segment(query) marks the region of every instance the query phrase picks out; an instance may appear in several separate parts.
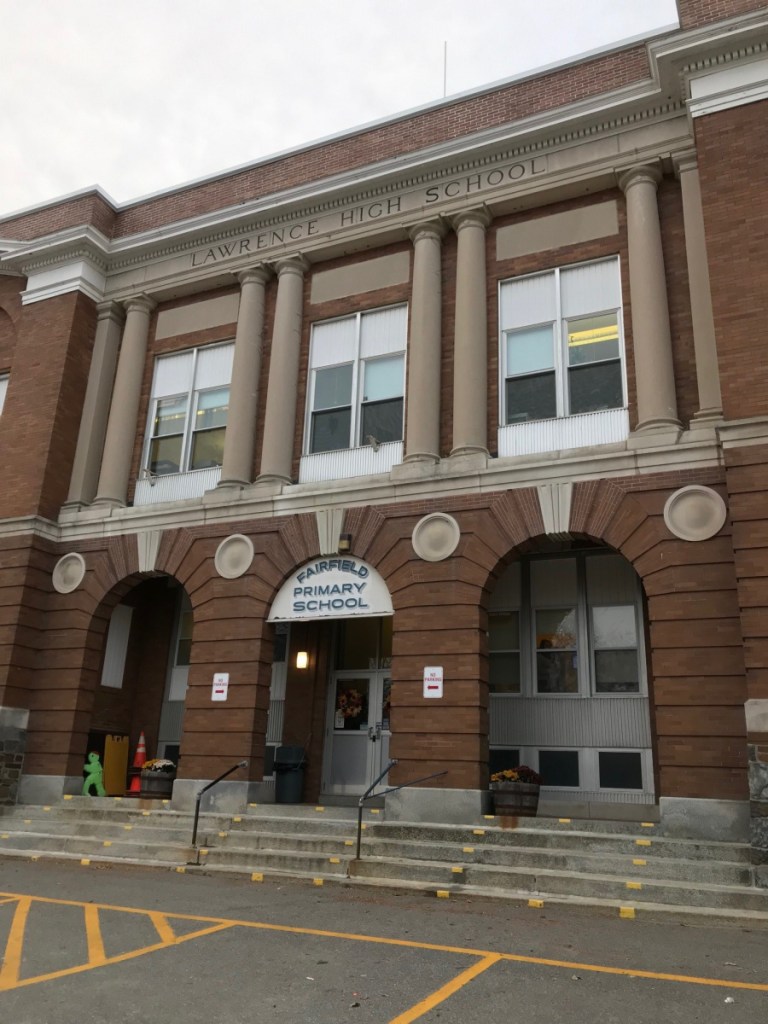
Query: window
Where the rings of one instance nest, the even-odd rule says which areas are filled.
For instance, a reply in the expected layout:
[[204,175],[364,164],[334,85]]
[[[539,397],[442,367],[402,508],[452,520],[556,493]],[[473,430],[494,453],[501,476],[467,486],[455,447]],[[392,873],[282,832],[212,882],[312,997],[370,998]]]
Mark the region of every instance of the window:
[[617,554],[585,553],[577,555],[526,559],[509,567],[499,581],[491,601],[488,630],[489,685],[491,693],[502,695],[576,697],[641,695],[639,625],[641,611],[637,578],[630,564]]
[[0,373],[0,415],[2,414],[9,380],[9,375]]
[[377,449],[379,445],[402,440],[407,309],[404,305],[362,313],[313,325],[310,352],[310,386],[305,451],[310,454],[367,446]]
[[503,282],[500,288],[501,362],[503,378],[501,424],[512,424],[551,419],[621,408],[625,405],[620,283],[618,258],[565,268]]
[[217,345],[157,358],[155,365],[149,423],[144,465],[152,477],[221,466],[223,459],[224,440],[227,421],[234,346],[230,344]]

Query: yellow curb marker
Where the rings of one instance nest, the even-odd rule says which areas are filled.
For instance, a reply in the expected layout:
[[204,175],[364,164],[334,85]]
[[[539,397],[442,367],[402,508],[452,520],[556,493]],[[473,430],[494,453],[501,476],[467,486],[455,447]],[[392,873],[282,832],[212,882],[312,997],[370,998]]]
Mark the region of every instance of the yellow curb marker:
[[528,899],[528,906],[532,908],[543,908],[544,904],[544,901],[539,899]]
[[641,822],[640,824],[642,828],[653,828],[655,827],[655,823],[651,822]]
[[476,848],[469,846],[466,847],[463,847],[463,848],[462,852],[467,853],[474,853]]
[[51,807],[49,806],[44,806],[43,809],[44,812],[49,812],[51,809]]
[[151,812],[147,810],[143,810],[142,812],[142,816],[150,816],[150,814]]
[[30,858],[30,860],[34,861],[38,861],[39,859],[39,855],[32,855]]
[[376,815],[380,814],[380,809],[376,808],[372,808],[368,810],[371,814]]
[[24,819],[23,822],[25,824],[29,824],[31,823],[31,819]]
[[637,890],[641,890],[643,886],[642,887],[642,883],[633,881],[626,882],[626,889]]
[[447,899],[450,897],[450,892],[447,890],[436,890],[436,898]]
[[619,907],[619,917],[623,919],[635,919],[635,908],[629,907]]
[[329,859],[329,863],[334,864],[340,864],[340,858],[336,857],[330,857]]
[[636,845],[641,846],[651,846],[652,844],[651,840],[645,839],[637,839],[635,842]]
[[641,859],[637,858],[639,859],[633,859],[632,863],[636,866],[645,866],[647,865],[647,861],[645,859]]
[[203,856],[207,856],[209,852],[207,848],[204,848],[199,850],[200,855]]
[[568,818],[560,818],[558,819],[559,823],[571,823],[572,819]]
[[462,874],[464,870],[463,867],[459,866],[452,866],[451,871],[455,874]]
[[484,819],[487,820],[495,820],[495,815],[483,815]]
[[254,802],[255,803],[249,803],[248,807],[257,807],[258,805],[258,804]]
[[367,828],[367,824],[363,822],[360,827],[364,830]]
[[167,799],[163,799],[162,802],[163,805],[168,805],[170,801]]
[[186,871],[186,867],[182,866],[177,866],[175,869],[177,873],[185,873]]
[[80,864],[83,866],[89,866],[91,862],[91,860],[87,858],[84,858],[80,860]]
[[65,794],[62,798],[66,801],[71,800],[73,799],[73,795],[69,794]]
[[325,807],[323,806],[316,806],[315,809],[316,812],[323,812],[325,811]]
[[354,845],[354,841],[352,840],[345,840],[344,843],[345,846],[352,846]]
[[103,844],[104,847],[111,847],[112,843],[112,841],[104,841]]
[[316,886],[323,886],[324,882],[324,879],[320,878],[314,878],[312,883]]
[[242,817],[238,816],[232,818],[233,823],[239,823],[242,821]]
[[130,825],[125,825],[123,826],[124,830],[132,830],[134,826]]
[[251,874],[251,882],[263,882],[264,878],[263,873],[259,872],[255,872]]
[[226,838],[228,834],[226,831],[220,831],[217,835],[221,838]]
[[486,834],[484,829],[473,829],[473,834],[478,836],[482,836]]

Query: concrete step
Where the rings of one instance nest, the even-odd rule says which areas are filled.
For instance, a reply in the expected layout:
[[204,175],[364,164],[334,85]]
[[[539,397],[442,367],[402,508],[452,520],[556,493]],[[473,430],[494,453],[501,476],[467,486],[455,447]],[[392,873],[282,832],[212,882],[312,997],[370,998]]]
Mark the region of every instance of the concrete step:
[[85,836],[67,836],[30,831],[11,833],[0,833],[0,855],[11,851],[37,853],[49,853],[54,856],[61,852],[86,858],[97,853],[108,853],[111,858],[147,859],[151,862],[160,862],[170,864],[186,863],[189,858],[192,848],[188,845],[149,841],[106,840],[101,837]]

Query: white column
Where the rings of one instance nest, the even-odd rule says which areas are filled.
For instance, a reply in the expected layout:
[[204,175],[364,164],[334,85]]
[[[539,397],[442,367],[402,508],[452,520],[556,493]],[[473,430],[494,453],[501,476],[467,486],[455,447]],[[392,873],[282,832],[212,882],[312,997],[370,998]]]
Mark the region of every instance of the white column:
[[476,453],[487,454],[487,330],[485,233],[491,217],[485,210],[479,209],[460,214],[453,222],[458,238],[455,319],[453,413],[453,439],[452,456]]
[[307,264],[303,257],[292,257],[277,264],[278,284],[270,363],[260,475],[257,482],[291,482],[295,429],[299,363],[302,323],[304,274]]
[[695,154],[678,161],[678,171],[681,184],[688,273],[699,402],[699,408],[695,418],[704,419],[718,419],[722,417],[722,402],[704,225],[699,176]]
[[440,456],[441,339],[442,335],[441,316],[442,291],[441,286],[441,240],[446,229],[440,221],[435,221],[416,226],[411,232],[414,248],[414,258],[408,355],[406,438],[406,453],[404,461],[437,462]]
[[143,295],[126,302],[126,316],[104,446],[96,503],[112,505],[125,505],[128,483],[137,428],[137,420],[148,339],[150,315],[156,303],[147,296]]
[[234,351],[233,367],[221,478],[219,487],[230,485],[242,486],[251,482],[253,461],[262,350],[266,283],[272,271],[261,265],[238,274],[241,291]]
[[662,175],[656,166],[640,166],[622,174],[619,183],[626,197],[632,327],[638,412],[637,431],[679,428],[672,354],[672,346],[657,196],[657,188]]
[[119,348],[124,319],[123,308],[114,302],[108,301],[98,305],[98,318],[89,374],[72,471],[68,496],[65,507],[78,508],[90,503],[96,494],[98,482]]

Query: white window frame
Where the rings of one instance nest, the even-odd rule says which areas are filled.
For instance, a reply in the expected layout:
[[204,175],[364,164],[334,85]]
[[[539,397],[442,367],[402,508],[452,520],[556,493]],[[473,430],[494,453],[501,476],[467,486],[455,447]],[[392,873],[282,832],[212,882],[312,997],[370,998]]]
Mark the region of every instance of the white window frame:
[[[519,751],[519,763],[528,765],[536,771],[541,773],[540,750],[578,753],[579,786],[566,786],[542,784],[542,791],[560,794],[578,794],[584,792],[612,794],[654,794],[652,748],[599,746],[593,747],[560,746],[539,744],[535,746],[527,745],[516,745],[512,748]],[[640,789],[622,789],[600,786],[599,757],[600,753],[638,754],[640,758],[642,785]],[[495,746],[494,750],[499,751],[507,748]]]
[[[407,343],[407,303],[395,303],[389,306],[377,307],[313,323],[312,331],[316,326],[355,320],[355,346],[353,359],[330,363],[318,368],[313,367],[313,339],[310,335],[309,364],[309,381],[305,415],[304,433],[302,451],[304,457],[328,455],[333,451],[342,452],[360,448],[379,447],[359,440],[359,436],[364,398],[362,392],[365,375],[364,368],[366,364],[397,356],[402,356],[403,371],[402,388],[403,414],[401,429],[401,438],[393,443],[401,445],[404,438]],[[350,442],[346,448],[335,449],[324,452],[312,452],[311,447],[316,377],[318,369],[329,369],[351,364],[352,368],[350,426]],[[365,316],[401,307],[406,310],[406,334],[403,339],[403,348],[396,351],[365,358],[361,356],[362,322]]]
[[3,410],[6,397],[10,374],[8,372],[0,373],[0,415],[2,415]]
[[[194,438],[197,432],[194,427],[199,401],[201,395],[227,388],[231,399],[231,376],[228,385],[221,384],[199,388],[194,387],[199,356],[202,351],[229,346],[234,350],[234,340],[230,340],[213,345],[201,346],[194,349],[157,356],[153,373],[152,391],[154,391],[154,384],[157,367],[161,360],[190,353],[192,358],[189,376],[190,388],[171,394],[151,397],[142,455],[142,473],[149,478],[175,477],[199,470],[190,470],[189,466]],[[154,439],[154,425],[159,403],[177,399],[185,400],[186,406],[180,454],[180,468],[176,473],[158,474],[152,472],[149,465],[152,443]],[[229,407],[225,428],[225,435],[229,420]]]
[[[619,256],[617,255],[557,267],[499,281],[498,290],[499,330],[499,391],[498,414],[500,427],[513,427],[531,423],[574,418],[591,413],[569,413],[568,408],[568,362],[566,320],[562,311],[562,290],[560,280],[562,272],[602,263],[614,263],[620,305],[599,308],[570,319],[577,319],[615,314],[617,318],[619,338],[619,355],[622,389],[622,405],[614,408],[627,408],[627,390],[626,357],[623,320],[623,297],[621,289],[621,272]],[[518,331],[552,326],[554,338],[554,365],[556,404],[556,416],[543,420],[527,420],[516,423],[507,423],[506,396],[508,375],[507,368],[507,336]],[[554,276],[555,306],[555,319],[511,327],[504,326],[502,316],[502,292],[505,285],[518,281]],[[600,413],[614,410],[595,410]]]

